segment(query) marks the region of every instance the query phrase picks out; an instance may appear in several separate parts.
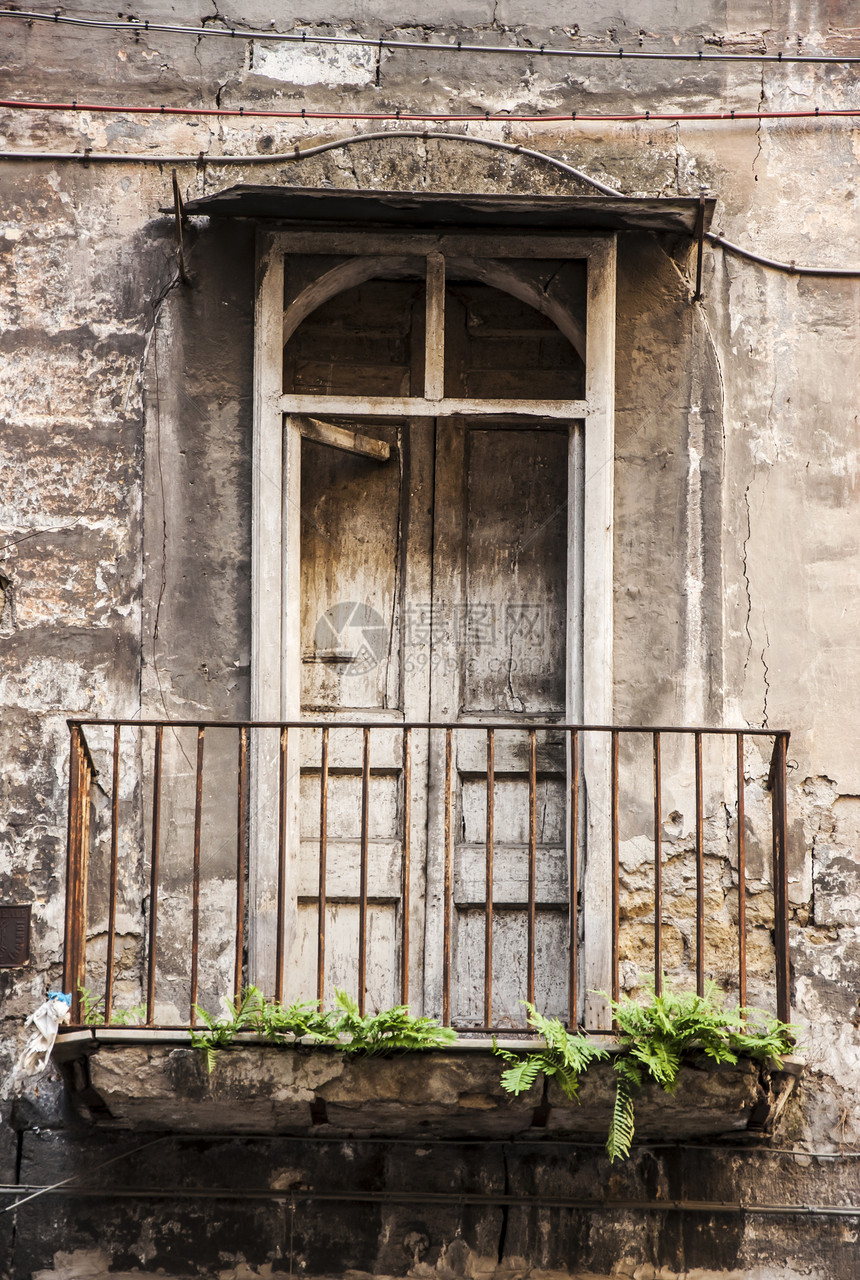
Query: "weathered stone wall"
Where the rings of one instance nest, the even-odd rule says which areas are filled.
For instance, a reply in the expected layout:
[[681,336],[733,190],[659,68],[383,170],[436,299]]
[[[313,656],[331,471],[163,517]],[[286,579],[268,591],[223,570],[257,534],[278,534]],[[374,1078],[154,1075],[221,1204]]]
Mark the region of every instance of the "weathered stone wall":
[[[95,1138],[74,1128],[53,1078],[2,1108],[0,1182],[50,1183],[75,1173],[125,1186],[209,1185],[213,1169],[244,1186],[310,1186],[561,1189],[588,1184],[611,1197],[759,1201],[856,1205],[860,1134],[857,984],[860,977],[856,563],[858,281],[780,275],[715,250],[706,252],[703,305],[692,305],[690,246],[630,233],[619,245],[615,575],[616,721],[762,724],[791,728],[790,845],[794,1018],[805,1027],[808,1073],[772,1145],[834,1156],[644,1150],[623,1170],[585,1149],[519,1157],[515,1169],[497,1148],[370,1149],[281,1142],[166,1143],[136,1157],[137,1140]],[[33,957],[27,969],[1,971],[3,1071],[13,1062],[25,1017],[59,978],[63,914],[67,715],[244,715],[248,712],[253,227],[196,223],[188,231],[191,290],[176,281],[169,164],[100,164],[2,161],[2,469],[0,473],[0,877],[3,902],[34,904]],[[617,1213],[316,1205],[92,1199],[42,1199],[0,1217],[0,1275],[11,1280],[127,1274],[339,1275],[351,1268],[383,1275],[551,1275],[855,1277],[860,1254],[857,1217]],[[301,46],[152,33],[141,36],[0,20],[0,86],[4,97],[66,101],[364,111],[660,112],[858,106],[858,72],[850,67],[608,62]],[[718,230],[768,257],[817,265],[860,264],[856,131],[848,120],[674,124],[480,123],[468,131],[544,149],[629,194],[715,194]],[[459,144],[400,140],[367,143],[294,164],[218,167],[212,156],[275,153],[377,125],[104,114],[81,111],[5,112],[2,148],[206,155],[206,164],[178,166],[185,195],[206,194],[237,182],[511,192],[570,192],[576,185],[540,163]],[[691,14],[655,0],[633,7],[488,4],[302,7],[296,26],[442,40],[688,50],[860,52],[853,4],[708,3]],[[218,22],[214,9],[147,0],[135,15],[168,22]],[[220,17],[230,25],[288,28],[293,19],[248,0]],[[113,17],[98,1],[73,12]],[[128,1160],[90,1174],[123,1149]]]

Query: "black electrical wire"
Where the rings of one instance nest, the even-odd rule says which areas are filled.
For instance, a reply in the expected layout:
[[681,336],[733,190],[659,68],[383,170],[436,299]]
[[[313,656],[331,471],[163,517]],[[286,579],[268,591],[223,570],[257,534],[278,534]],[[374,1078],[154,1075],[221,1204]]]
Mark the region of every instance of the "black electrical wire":
[[[317,1146],[397,1146],[417,1148],[479,1147],[484,1148],[504,1148],[509,1152],[569,1148],[600,1154],[605,1152],[605,1141],[560,1137],[553,1131],[545,1131],[541,1137],[523,1135],[511,1137],[447,1138],[426,1135],[411,1137],[378,1135],[364,1132],[333,1135],[306,1132],[298,1136],[273,1132],[235,1132],[196,1130],[167,1134],[172,1142],[246,1143],[261,1142],[283,1142]],[[751,1134],[751,1143],[743,1144],[736,1141],[732,1144],[637,1140],[633,1148],[634,1155],[645,1152],[704,1152],[720,1154],[742,1154],[746,1156],[775,1156],[832,1161],[860,1159],[860,1149],[832,1151],[812,1150],[755,1145],[759,1135]],[[56,1131],[43,1129],[42,1134]]]
[[202,153],[196,156],[164,156],[157,153],[140,154],[108,152],[0,152],[0,159],[65,160],[116,162],[141,162],[171,164],[187,163],[211,165],[230,165],[289,163],[360,142],[397,138],[453,140],[482,146],[492,149],[511,152],[547,162],[566,174],[586,183],[606,196],[624,198],[624,194],[566,163],[539,151],[518,144],[463,134],[406,129],[402,130],[377,130],[301,148],[297,144],[291,152],[258,154],[246,156],[214,156]]
[[657,61],[705,63],[781,63],[842,66],[860,64],[860,54],[847,56],[792,53],[754,53],[678,52],[614,49],[608,50],[578,49],[546,45],[532,46],[476,44],[453,39],[447,43],[364,36],[321,35],[313,31],[285,32],[224,26],[190,26],[135,19],[116,20],[77,18],[57,13],[11,10],[0,10],[0,17],[80,27],[127,31],[136,36],[159,32],[200,37],[224,37],[235,39],[303,44],[354,46],[388,50],[409,50],[483,54],[552,57],[617,61]]
[[497,1193],[361,1190],[334,1190],[255,1188],[183,1187],[162,1188],[82,1187],[47,1187],[20,1184],[0,1186],[0,1196],[13,1197],[29,1191],[31,1198],[48,1195],[70,1198],[91,1198],[149,1200],[189,1200],[314,1202],[372,1204],[392,1204],[531,1207],[537,1209],[559,1208],[598,1212],[666,1212],[775,1216],[860,1217],[860,1205],[770,1204],[741,1201],[709,1201],[666,1199],[601,1200],[552,1195],[528,1195]]
[[164,104],[110,103],[83,102],[77,99],[59,101],[22,99],[0,99],[0,107],[12,110],[115,114],[237,119],[246,121],[269,120],[404,121],[414,123],[558,123],[563,124],[662,123],[714,122],[735,126],[745,121],[818,121],[822,123],[836,119],[855,119],[860,116],[860,107],[828,108],[814,107],[786,110],[770,110],[733,108],[703,112],[661,111],[643,108],[621,112],[590,113],[579,111],[525,113],[478,111],[456,113],[424,112],[402,108],[379,111],[322,110],[313,108],[271,109],[240,106],[234,107],[174,106]]

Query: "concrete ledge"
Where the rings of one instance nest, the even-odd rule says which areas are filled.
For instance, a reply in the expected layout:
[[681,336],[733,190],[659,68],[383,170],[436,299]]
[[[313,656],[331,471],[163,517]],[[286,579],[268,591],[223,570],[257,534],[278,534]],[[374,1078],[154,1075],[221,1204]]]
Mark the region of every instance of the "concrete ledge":
[[[615,1076],[610,1062],[594,1065],[581,1084],[579,1105],[566,1098],[553,1080],[539,1081],[528,1093],[514,1099],[500,1087],[501,1064],[485,1041],[453,1046],[448,1050],[355,1060],[332,1048],[297,1046],[276,1047],[245,1036],[220,1052],[210,1076],[201,1053],[189,1047],[186,1032],[144,1033],[128,1030],[68,1033],[58,1039],[55,1055],[62,1066],[70,1097],[82,1118],[100,1127],[169,1132],[310,1134],[512,1138],[526,1133],[595,1139],[606,1133],[614,1099]],[[636,1102],[637,1135],[675,1140],[747,1130],[762,1131],[784,1104],[795,1078],[790,1071],[771,1076],[747,1061],[730,1068],[685,1066],[675,1094],[667,1095],[653,1085],[643,1089]]]

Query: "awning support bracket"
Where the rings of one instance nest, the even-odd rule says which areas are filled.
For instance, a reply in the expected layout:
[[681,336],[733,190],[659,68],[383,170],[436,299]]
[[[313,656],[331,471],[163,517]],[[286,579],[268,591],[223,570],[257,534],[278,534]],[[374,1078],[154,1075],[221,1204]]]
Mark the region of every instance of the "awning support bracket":
[[703,253],[705,220],[705,196],[702,192],[699,197],[699,204],[696,216],[694,232],[697,248],[696,277],[695,290],[692,301],[697,302],[702,300],[701,284],[702,280]]
[[178,181],[177,171],[174,167],[172,172],[173,204],[175,231],[177,246],[177,260],[180,279],[183,285],[192,286],[192,281],[185,266],[184,251],[183,228],[187,221],[187,217]]

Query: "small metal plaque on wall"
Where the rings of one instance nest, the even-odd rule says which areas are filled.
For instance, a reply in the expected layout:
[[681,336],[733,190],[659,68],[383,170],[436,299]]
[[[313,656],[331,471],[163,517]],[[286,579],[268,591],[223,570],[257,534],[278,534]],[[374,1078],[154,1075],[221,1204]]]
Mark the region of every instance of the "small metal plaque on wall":
[[30,923],[31,909],[30,905],[18,906],[0,905],[0,967],[5,968],[23,967],[29,962],[30,942]]

